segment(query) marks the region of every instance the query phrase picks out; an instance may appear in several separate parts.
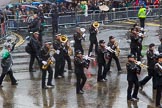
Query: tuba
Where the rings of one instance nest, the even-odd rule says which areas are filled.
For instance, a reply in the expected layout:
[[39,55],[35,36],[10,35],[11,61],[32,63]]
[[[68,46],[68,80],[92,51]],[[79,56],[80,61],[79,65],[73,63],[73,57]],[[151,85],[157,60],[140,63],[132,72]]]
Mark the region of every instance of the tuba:
[[61,35],[60,38],[60,42],[62,43],[66,43],[68,40],[67,36],[63,35]]
[[96,20],[95,22],[92,23],[94,24],[92,24],[94,28],[98,29],[100,25]]

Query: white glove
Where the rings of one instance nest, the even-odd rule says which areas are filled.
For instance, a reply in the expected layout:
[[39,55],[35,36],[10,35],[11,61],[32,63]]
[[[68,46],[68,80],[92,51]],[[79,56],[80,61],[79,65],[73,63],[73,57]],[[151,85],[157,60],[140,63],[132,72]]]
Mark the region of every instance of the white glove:
[[51,57],[51,59],[54,63],[55,60],[54,57]]
[[144,34],[141,33],[139,33],[139,37],[140,37]]
[[60,50],[56,50],[56,54],[60,54]]
[[139,65],[142,63],[139,61],[138,60],[136,64]]
[[42,61],[43,65],[47,65],[47,62],[46,61]]
[[89,58],[87,54],[84,58],[85,60],[89,60],[87,59]]

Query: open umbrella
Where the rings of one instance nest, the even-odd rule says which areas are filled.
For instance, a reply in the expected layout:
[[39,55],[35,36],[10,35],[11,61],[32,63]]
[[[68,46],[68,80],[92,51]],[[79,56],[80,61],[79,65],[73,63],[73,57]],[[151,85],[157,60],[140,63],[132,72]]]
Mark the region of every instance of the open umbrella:
[[45,4],[51,4],[53,3],[47,0],[45,0],[40,3]]
[[21,5],[26,7],[29,8],[37,9],[37,7],[32,5]]
[[105,5],[101,5],[100,7],[99,5],[99,9],[102,11],[108,11],[109,9],[109,7]]

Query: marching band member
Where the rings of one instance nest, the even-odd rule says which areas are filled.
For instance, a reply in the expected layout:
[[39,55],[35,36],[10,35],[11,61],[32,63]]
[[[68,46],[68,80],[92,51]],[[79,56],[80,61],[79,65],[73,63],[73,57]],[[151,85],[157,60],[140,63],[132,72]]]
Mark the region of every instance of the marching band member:
[[[128,55],[128,63],[126,64],[127,74],[128,87],[127,92],[127,100],[130,101],[139,100],[138,96],[137,98],[139,87],[139,86],[137,74],[140,74],[141,68],[139,65],[135,64],[134,60],[135,62],[135,56],[133,54],[129,54],[131,55]],[[134,90],[132,95],[132,93],[133,85],[135,85]]]
[[98,51],[97,56],[98,68],[98,72],[97,81],[99,82],[103,82],[107,80],[106,77],[107,73],[106,68],[106,61],[107,63],[106,58],[108,61],[109,58],[107,54],[108,54],[110,53],[106,50],[108,49],[105,49],[105,41],[104,40],[100,40],[99,43]]
[[130,46],[131,50],[131,54],[133,54],[137,59],[137,61],[141,61],[141,54],[140,50],[139,41],[140,40],[138,34],[136,32],[135,28],[132,28],[131,31],[131,36],[130,34],[131,41]]
[[79,94],[83,94],[84,93],[83,88],[87,79],[85,73],[84,72],[84,68],[88,68],[89,64],[89,60],[87,60],[83,59],[83,56],[81,51],[79,50],[78,49],[75,53],[74,61],[75,71],[77,81],[76,84],[76,93]]
[[158,108],[162,108],[162,106],[160,104],[161,97],[162,87],[162,56],[161,53],[158,57],[158,63],[155,64],[156,80],[157,81],[156,84],[156,107]]
[[[108,71],[110,70],[110,69],[112,58],[115,60],[119,74],[122,70],[119,62],[118,54],[117,56],[116,54],[117,48],[120,46],[116,45],[116,41],[114,36],[110,36],[109,39],[109,41],[107,45],[109,47],[113,50],[111,51],[110,52],[110,57],[109,61],[107,65]],[[118,50],[119,50],[119,49],[118,48]],[[119,54],[119,51],[118,52]]]
[[153,89],[156,89],[156,76],[154,68],[156,62],[157,56],[155,53],[155,43],[154,45],[153,43],[149,45],[149,49],[146,54],[147,54],[147,62],[148,70],[147,68],[148,72],[148,76],[147,76],[142,80],[139,82],[139,86],[140,86],[142,90],[143,88],[143,87],[152,77],[153,79],[152,78],[153,85]]
[[1,55],[2,57],[1,63],[2,71],[0,78],[0,87],[4,87],[2,85],[3,80],[6,75],[7,74],[8,74],[11,80],[11,84],[13,85],[17,85],[18,84],[17,81],[13,75],[13,73],[12,68],[11,68],[13,64],[11,52],[13,51],[13,46],[12,48],[9,44],[5,43],[4,46],[4,48],[1,53],[3,54]]
[[82,42],[83,38],[81,32],[80,34],[81,30],[80,32],[80,27],[77,27],[76,29],[76,33],[74,35],[74,42],[75,40],[74,47],[74,51],[77,52],[75,51],[79,50],[83,53],[81,54],[84,54],[84,51],[82,46]]
[[33,72],[37,71],[33,69],[33,66],[35,58],[37,59],[38,63],[39,64],[40,64],[39,57],[39,52],[41,48],[41,42],[39,40],[39,33],[38,32],[34,32],[32,38],[31,36],[30,42],[29,42],[31,47],[30,58],[29,68],[29,72]]
[[[50,67],[51,62],[55,61],[54,60],[53,55],[50,55],[50,51],[51,47],[50,49],[52,43],[47,41],[48,42],[45,42],[43,47],[41,48],[40,53],[40,57],[42,65],[41,64],[42,76],[42,87],[43,89],[47,89],[48,87],[52,87],[55,85],[52,84],[53,72],[51,65]],[[48,78],[47,87],[46,84],[46,80],[45,82],[46,78],[47,70],[49,74],[48,73]],[[42,67],[43,65],[47,67],[44,68]]]
[[64,73],[65,61],[65,57],[64,56],[65,52],[64,48],[65,49],[60,40],[61,35],[59,34],[57,34],[56,37],[55,41],[54,39],[53,47],[56,51],[55,55],[54,53],[55,63],[55,73],[54,78],[59,78],[64,77]]
[[[69,51],[70,45],[68,40],[65,44],[65,51],[64,55],[65,53],[64,57],[67,62],[68,66],[68,71],[71,72],[72,70],[71,59],[69,53]],[[71,49],[71,51],[72,51],[72,50]]]
[[94,27],[93,23],[89,29],[90,37],[89,36],[90,44],[88,54],[88,56],[92,56],[93,45],[95,45],[95,53],[97,54],[98,43],[97,38],[98,28]]
[[158,46],[158,49],[159,53],[162,53],[162,36],[160,39],[161,44]]

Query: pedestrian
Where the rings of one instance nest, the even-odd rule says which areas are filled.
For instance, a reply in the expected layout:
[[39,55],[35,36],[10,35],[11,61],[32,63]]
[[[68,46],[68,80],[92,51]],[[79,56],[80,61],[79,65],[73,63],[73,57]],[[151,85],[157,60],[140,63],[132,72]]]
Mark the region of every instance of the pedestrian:
[[145,26],[146,12],[146,8],[142,5],[141,5],[139,10],[138,13],[138,17],[140,21],[140,24],[141,28],[144,28]]
[[162,37],[160,37],[160,43],[161,43],[158,47],[159,54],[160,53],[162,53]]
[[1,62],[2,72],[0,78],[0,87],[3,87],[2,84],[4,77],[8,74],[11,80],[11,84],[13,85],[17,85],[18,84],[17,81],[13,75],[12,66],[13,64],[11,52],[13,51],[12,47],[7,43],[5,43],[4,48],[2,51],[2,56],[1,54],[2,58]]
[[35,58],[36,58],[39,65],[40,67],[39,55],[41,46],[41,42],[39,40],[39,32],[34,32],[32,38],[31,36],[30,42],[29,42],[31,47],[30,58],[29,68],[29,72],[34,72],[37,70],[34,70],[33,66]]
[[78,49],[75,53],[74,62],[75,69],[76,79],[77,80],[76,85],[76,93],[79,94],[83,94],[84,92],[83,88],[85,84],[87,79],[85,74],[84,71],[85,66],[87,68],[89,65],[89,61],[88,61],[84,59],[83,58],[82,52],[79,50]]
[[[50,87],[54,87],[54,85],[52,83],[53,75],[53,71],[51,66],[49,65],[53,63],[51,62],[55,62],[54,61],[53,55],[50,55],[50,52],[52,43],[48,41],[47,42],[46,41],[40,51],[41,66],[42,74],[42,88],[45,89],[49,88]],[[45,82],[46,78],[47,70],[48,72],[48,78],[47,87],[46,84],[46,80]]]
[[162,55],[161,53],[158,57],[158,61],[155,65],[155,69],[156,77],[157,81],[156,79],[157,82],[155,83],[157,84],[156,87],[156,107],[158,108],[162,108],[162,106],[160,104],[161,97],[162,87]]
[[147,71],[148,69],[148,74],[143,80],[139,81],[139,85],[141,88],[142,90],[143,88],[143,86],[152,78],[153,85],[153,89],[156,89],[156,76],[154,68],[155,64],[157,60],[156,61],[157,57],[157,53],[156,55],[155,51],[156,53],[155,49],[155,45],[156,44],[152,43],[149,45],[149,49],[146,54],[147,56],[147,64],[148,68]]
[[[140,66],[135,63],[136,59],[135,61],[135,56],[133,54],[129,54],[131,55],[128,55],[128,62],[126,63],[127,75],[128,86],[127,93],[127,100],[130,101],[137,101],[140,99],[136,96],[138,95],[139,86],[137,74],[140,74],[141,68]],[[134,84],[134,90],[132,95],[132,93],[133,86]]]

